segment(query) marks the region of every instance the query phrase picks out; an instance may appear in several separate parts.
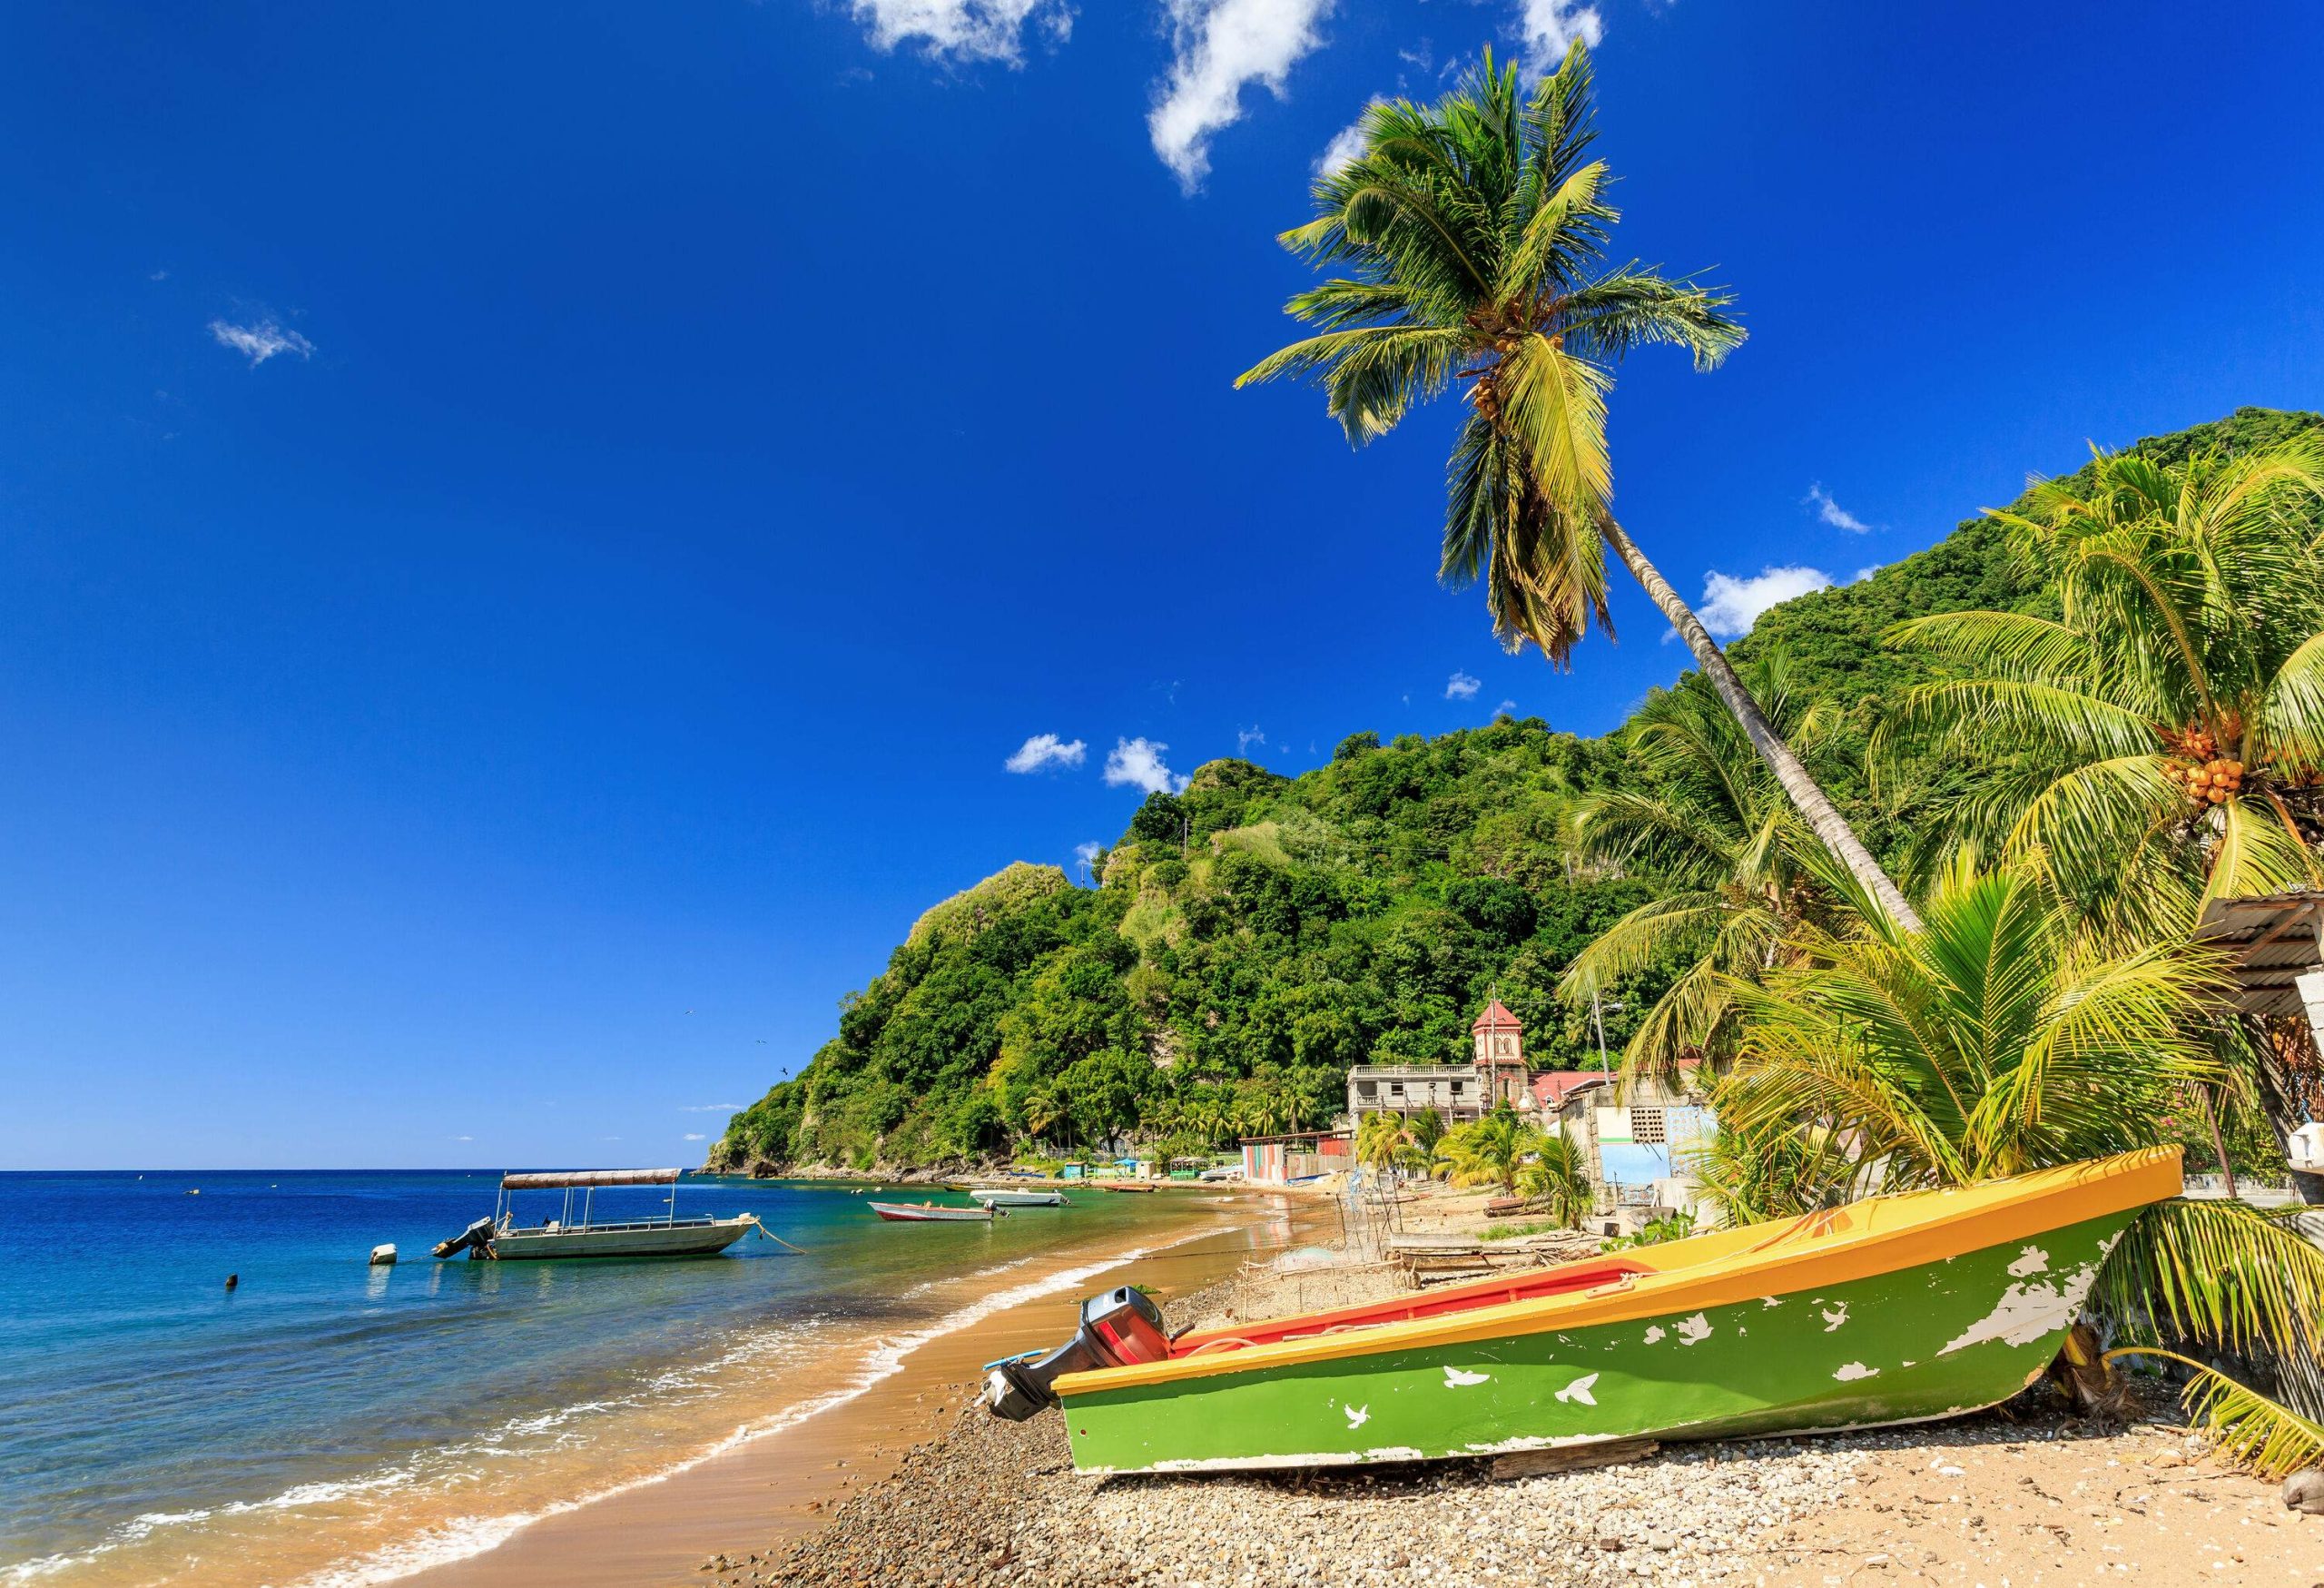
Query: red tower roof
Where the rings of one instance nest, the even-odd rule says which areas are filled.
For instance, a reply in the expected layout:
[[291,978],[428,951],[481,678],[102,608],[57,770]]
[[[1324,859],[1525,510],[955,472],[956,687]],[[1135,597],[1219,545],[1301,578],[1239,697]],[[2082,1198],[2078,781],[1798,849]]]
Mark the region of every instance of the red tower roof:
[[1492,1032],[1499,1031],[1521,1032],[1522,1027],[1518,1018],[1495,997],[1483,1012],[1472,1024],[1472,1032]]

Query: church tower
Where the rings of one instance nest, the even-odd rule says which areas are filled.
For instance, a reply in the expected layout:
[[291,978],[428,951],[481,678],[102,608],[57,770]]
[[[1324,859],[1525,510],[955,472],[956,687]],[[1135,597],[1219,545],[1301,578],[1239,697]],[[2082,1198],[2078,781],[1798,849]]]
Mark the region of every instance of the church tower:
[[1517,1017],[1494,996],[1472,1026],[1473,1059],[1486,1110],[1505,1102],[1513,1109],[1531,1104],[1530,1075],[1522,1053],[1522,1027]]

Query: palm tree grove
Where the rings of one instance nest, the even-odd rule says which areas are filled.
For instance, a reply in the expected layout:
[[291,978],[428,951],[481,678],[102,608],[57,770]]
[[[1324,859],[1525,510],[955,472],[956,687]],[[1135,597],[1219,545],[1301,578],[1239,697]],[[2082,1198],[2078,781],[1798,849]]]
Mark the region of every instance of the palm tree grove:
[[2215,926],[2238,902],[2276,901],[2316,937],[2301,897],[2324,898],[2324,416],[2257,409],[2079,459],[2026,459],[2030,485],[1925,552],[1772,609],[1728,653],[1617,518],[1610,421],[1625,362],[1675,353],[1712,372],[1745,344],[1743,305],[1711,281],[1626,262],[1584,46],[1535,82],[1489,52],[1440,98],[1375,101],[1349,157],[1315,177],[1313,213],[1279,241],[1323,277],[1286,305],[1304,334],[1243,371],[1236,384],[1312,383],[1354,449],[1413,426],[1448,446],[1437,578],[1481,589],[1494,637],[1583,674],[1610,634],[1609,553],[1676,630],[1695,666],[1600,738],[1516,715],[1433,738],[1350,731],[1324,765],[1294,778],[1226,758],[1150,796],[1080,883],[1058,868],[1019,863],[926,912],[803,1070],[732,1119],[711,1164],[756,1173],[1107,1162],[1223,1163],[1243,1140],[1345,1131],[1347,1167],[1374,1189],[1445,1184],[1490,1191],[1508,1225],[1572,1231],[1604,1211],[1588,1152],[1545,1114],[1499,1106],[1458,1121],[1432,1108],[1348,1114],[1354,1078],[1465,1060],[1472,1015],[1495,998],[1521,1020],[1533,1070],[1599,1075],[1610,1100],[1649,1086],[1686,1095],[1717,1127],[1685,1163],[1690,1208],[1623,1240],[1819,1216],[1868,1196],[1953,1189],[2162,1147],[2228,1194],[2155,1201],[2108,1248],[2059,1371],[2064,1395],[2102,1410],[2130,1375],[2162,1375],[2230,1452],[2276,1475],[2324,1460],[2324,1253],[2296,1222],[2324,1180],[2288,1171],[2294,1137],[2324,1110],[2317,1032],[2243,996],[2250,947],[2223,947]]

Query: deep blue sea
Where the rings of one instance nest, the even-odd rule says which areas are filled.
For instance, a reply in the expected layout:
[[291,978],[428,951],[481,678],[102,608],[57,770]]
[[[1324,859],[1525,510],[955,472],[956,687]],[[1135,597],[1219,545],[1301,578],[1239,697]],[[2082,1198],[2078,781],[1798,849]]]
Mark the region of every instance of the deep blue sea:
[[[855,1187],[689,1177],[676,1190],[680,1214],[753,1212],[805,1255],[753,1238],[713,1259],[510,1263],[430,1260],[428,1248],[493,1209],[497,1171],[0,1173],[0,1583],[373,1583],[493,1543],[555,1497],[583,1498],[801,1417],[891,1370],[913,1342],[991,1310],[994,1290],[1020,1297],[1073,1287],[1098,1255],[1161,1246],[1230,1217],[1196,1192],[1126,1198],[1085,1191],[1063,1210],[1028,1210],[991,1225],[885,1225]],[[597,1219],[660,1213],[665,1187],[597,1192]],[[562,1193],[527,1193],[525,1221],[555,1213]],[[366,1265],[379,1242],[399,1246],[399,1267]]]

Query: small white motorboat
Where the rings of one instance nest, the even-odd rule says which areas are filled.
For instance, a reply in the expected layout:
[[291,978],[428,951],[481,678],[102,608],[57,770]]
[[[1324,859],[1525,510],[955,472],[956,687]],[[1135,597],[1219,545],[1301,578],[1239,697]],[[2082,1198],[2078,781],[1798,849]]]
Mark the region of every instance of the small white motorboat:
[[1065,1206],[1068,1201],[1061,1192],[1052,1189],[976,1189],[968,1193],[971,1198],[987,1207],[1019,1208]]
[[987,1205],[973,1208],[935,1204],[928,1200],[919,1204],[892,1204],[873,1200],[868,1204],[881,1220],[896,1222],[991,1222],[996,1217],[995,1210]]

